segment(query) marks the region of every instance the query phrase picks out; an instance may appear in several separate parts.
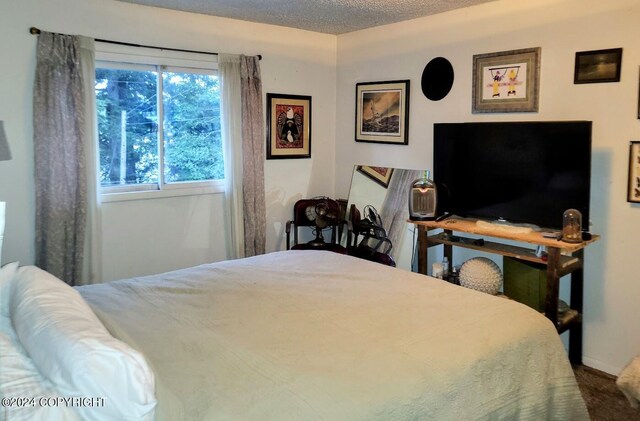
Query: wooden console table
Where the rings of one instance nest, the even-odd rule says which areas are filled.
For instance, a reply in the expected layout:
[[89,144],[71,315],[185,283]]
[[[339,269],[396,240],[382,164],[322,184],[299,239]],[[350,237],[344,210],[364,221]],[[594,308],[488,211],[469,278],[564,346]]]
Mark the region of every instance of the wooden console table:
[[[452,262],[452,247],[459,247],[502,255],[525,261],[546,265],[546,273],[547,283],[546,287],[545,314],[554,324],[559,334],[569,330],[569,359],[574,364],[582,364],[582,328],[584,248],[600,238],[594,234],[590,240],[579,243],[569,243],[543,237],[540,232],[522,233],[515,233],[491,227],[477,226],[476,220],[452,217],[439,222],[431,221],[410,221],[418,228],[418,272],[427,275],[429,264],[426,251],[431,246],[444,245],[444,255]],[[560,278],[571,273],[570,308],[561,318],[558,314],[559,288]],[[531,244],[534,248],[517,246],[496,242],[454,235],[453,231]],[[536,256],[535,248],[540,245],[546,247],[547,254],[544,258]],[[428,230],[442,229],[439,233],[429,235]]]

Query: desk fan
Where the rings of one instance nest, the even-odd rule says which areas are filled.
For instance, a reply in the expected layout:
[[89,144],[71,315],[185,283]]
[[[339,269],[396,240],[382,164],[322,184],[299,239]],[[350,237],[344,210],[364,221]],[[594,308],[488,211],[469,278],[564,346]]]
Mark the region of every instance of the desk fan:
[[307,206],[305,214],[309,221],[315,223],[314,231],[316,238],[306,243],[312,246],[320,247],[326,244],[322,233],[323,229],[337,224],[339,219],[338,213],[330,205],[327,198],[320,197],[318,203]]

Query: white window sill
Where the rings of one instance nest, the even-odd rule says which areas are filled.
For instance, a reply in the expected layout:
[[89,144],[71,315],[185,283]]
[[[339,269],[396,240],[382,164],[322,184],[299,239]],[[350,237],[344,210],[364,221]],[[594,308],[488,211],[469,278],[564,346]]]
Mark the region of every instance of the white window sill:
[[219,194],[224,193],[224,187],[222,183],[199,187],[172,188],[161,190],[125,191],[127,192],[103,193],[100,196],[102,203],[116,202],[136,200],[142,200],[166,198],[173,197],[190,196],[210,194]]

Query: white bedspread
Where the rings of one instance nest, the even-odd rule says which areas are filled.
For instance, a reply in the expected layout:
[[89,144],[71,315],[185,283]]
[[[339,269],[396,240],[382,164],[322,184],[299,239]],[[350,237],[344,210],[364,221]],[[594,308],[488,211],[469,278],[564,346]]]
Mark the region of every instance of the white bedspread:
[[418,419],[422,420],[527,419],[586,420],[588,416],[566,354],[551,322],[524,305],[452,285],[432,278],[333,253],[313,251],[289,251],[192,268],[161,275],[82,287],[78,289],[112,333],[143,352],[157,375],[158,419],[309,420]]

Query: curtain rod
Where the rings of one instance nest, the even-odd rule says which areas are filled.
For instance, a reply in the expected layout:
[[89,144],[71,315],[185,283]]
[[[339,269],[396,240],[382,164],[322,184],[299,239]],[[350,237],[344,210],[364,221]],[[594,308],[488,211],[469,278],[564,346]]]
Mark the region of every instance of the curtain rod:
[[[203,54],[212,55],[219,55],[215,52],[209,52],[193,50],[179,49],[175,48],[161,47],[146,45],[123,42],[110,40],[100,39],[95,38],[95,41],[105,43],[120,45],[138,47],[150,48],[162,50],[175,51],[182,52]],[[29,32],[34,35],[39,35],[41,32],[41,30],[35,27],[31,27]],[[260,61],[262,59],[262,55],[256,55]]]

